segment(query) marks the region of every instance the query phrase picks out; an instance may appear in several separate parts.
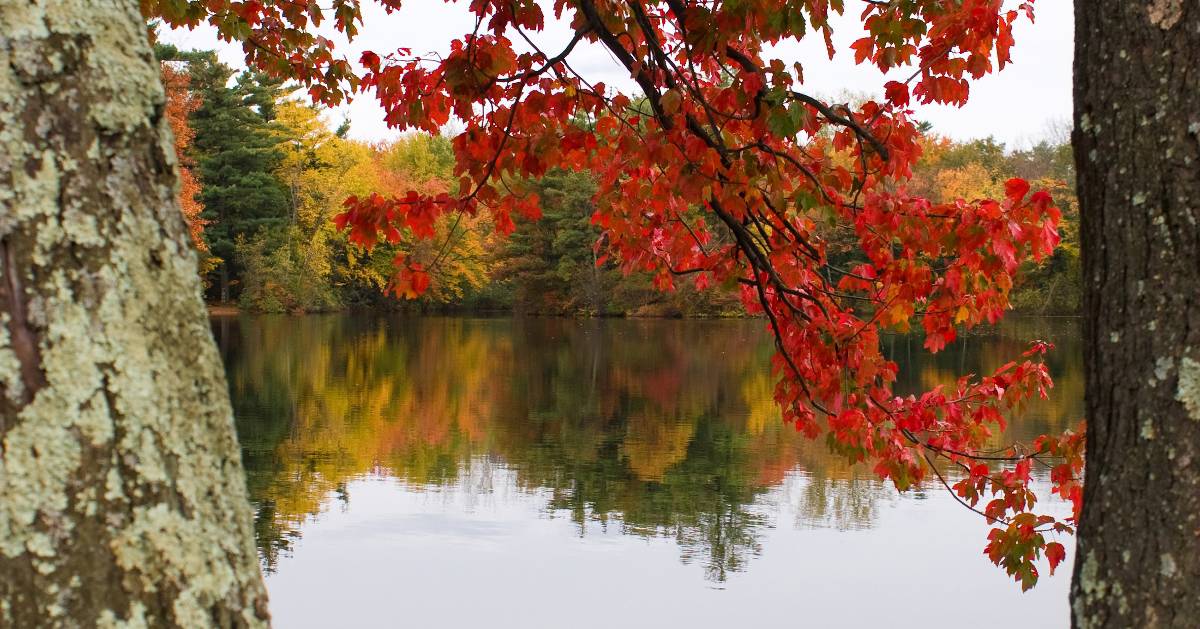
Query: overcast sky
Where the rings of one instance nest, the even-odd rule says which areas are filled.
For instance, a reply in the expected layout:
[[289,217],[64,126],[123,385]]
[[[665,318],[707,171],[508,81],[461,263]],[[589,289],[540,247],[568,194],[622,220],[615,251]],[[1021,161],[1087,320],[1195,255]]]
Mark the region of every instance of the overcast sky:
[[[1071,80],[1073,13],[1071,0],[1039,0],[1036,4],[1036,24],[1021,17],[1014,31],[1013,63],[1003,71],[972,83],[970,102],[963,108],[935,105],[916,108],[918,117],[932,124],[936,132],[958,139],[993,136],[1016,149],[1048,136],[1055,127],[1065,127],[1071,116]],[[411,48],[414,53],[447,51],[451,40],[471,31],[474,22],[462,3],[448,4],[438,0],[410,0],[401,11],[387,15],[367,1],[365,23],[355,41],[345,49],[354,61],[362,50],[371,50],[382,55],[399,47]],[[830,62],[820,37],[809,37],[805,42],[773,51],[787,63],[801,61],[805,67],[806,91],[823,96],[878,92],[884,81],[873,67],[854,65],[848,44],[861,36],[861,0],[850,0],[844,17],[834,22],[834,42],[839,54]],[[608,52],[597,46],[579,46],[570,58],[573,67],[589,80],[630,90],[632,83]],[[395,136],[383,122],[382,111],[368,95],[361,95],[356,101],[328,115],[332,122],[347,114],[351,121],[351,137],[375,141]],[[212,28],[163,32],[162,39],[183,48],[216,49],[221,59],[235,67],[242,67],[240,46],[219,42]],[[564,25],[552,22],[537,41],[544,51],[557,51],[571,34]]]

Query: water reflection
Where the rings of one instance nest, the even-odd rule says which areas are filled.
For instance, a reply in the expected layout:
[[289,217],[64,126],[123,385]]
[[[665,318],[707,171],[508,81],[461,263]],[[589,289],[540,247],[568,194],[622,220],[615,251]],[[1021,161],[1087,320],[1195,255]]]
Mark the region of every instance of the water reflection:
[[[773,380],[767,369],[771,341],[758,321],[603,321],[361,317],[339,316],[216,318],[213,325],[227,365],[263,564],[270,572],[299,536],[301,525],[329,509],[349,509],[348,483],[365,478],[395,478],[410,493],[454,491],[467,496],[486,496],[502,482],[540,500],[547,517],[569,517],[579,536],[616,532],[651,539],[674,539],[684,562],[698,564],[710,582],[722,582],[760,553],[765,532],[775,525],[861,530],[875,522],[880,504],[895,500],[895,490],[871,478],[868,471],[848,466],[780,421],[772,396]],[[901,364],[902,386],[915,389],[950,381],[962,373],[987,371],[1020,354],[1031,337],[1049,338],[1060,345],[1050,361],[1058,386],[1052,400],[1032,405],[1013,426],[1018,439],[1074,425],[1081,413],[1082,385],[1074,321],[1014,320],[997,330],[970,336],[933,358],[923,352],[919,338],[889,338],[887,351]],[[795,522],[776,522],[780,496],[789,501]]]

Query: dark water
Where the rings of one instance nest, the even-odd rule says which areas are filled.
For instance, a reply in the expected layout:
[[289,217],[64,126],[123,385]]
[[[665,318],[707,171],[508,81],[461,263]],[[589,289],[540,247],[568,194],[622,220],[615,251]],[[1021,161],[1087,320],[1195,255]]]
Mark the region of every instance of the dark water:
[[[332,316],[217,318],[213,324],[227,367],[273,612],[278,627],[1010,627],[1066,627],[1069,568],[1024,594],[981,554],[988,526],[935,486],[900,494],[865,470],[845,465],[780,421],[767,368],[771,342],[759,321],[601,321]],[[1077,322],[1070,319],[1015,319],[929,357],[917,338],[889,338],[886,351],[901,364],[901,386],[922,390],[965,373],[988,370],[1018,356],[1031,338],[1049,339],[1059,345],[1050,360],[1057,385],[1050,400],[1032,405],[1014,419],[1010,437],[1020,440],[1075,425],[1082,413],[1082,380]],[[1049,511],[1067,510],[1047,496]]]

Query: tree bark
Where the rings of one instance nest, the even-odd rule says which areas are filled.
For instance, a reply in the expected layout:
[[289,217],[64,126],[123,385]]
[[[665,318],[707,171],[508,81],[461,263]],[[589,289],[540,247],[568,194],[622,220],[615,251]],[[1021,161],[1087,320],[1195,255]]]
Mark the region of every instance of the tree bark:
[[1195,627],[1200,620],[1200,225],[1200,3],[1193,0],[1076,1],[1074,144],[1082,222],[1087,435],[1086,481],[1072,592],[1073,627]]
[[175,156],[164,109],[164,94],[136,1],[0,0],[0,627],[101,627],[134,626],[245,627],[267,625],[266,597],[255,554],[251,522],[226,385],[199,291],[195,259],[175,196]]

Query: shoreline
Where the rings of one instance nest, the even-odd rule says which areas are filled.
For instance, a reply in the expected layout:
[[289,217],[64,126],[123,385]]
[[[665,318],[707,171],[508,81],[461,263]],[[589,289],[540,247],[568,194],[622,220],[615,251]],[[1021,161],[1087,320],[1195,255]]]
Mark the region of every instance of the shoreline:
[[[519,312],[508,310],[470,310],[438,309],[426,311],[409,311],[385,308],[355,307],[324,311],[304,311],[273,313],[244,310],[233,304],[218,304],[206,303],[208,314],[211,318],[227,317],[280,315],[291,316],[366,313],[406,314],[416,316],[514,317],[542,317],[576,319],[636,319],[685,320],[716,320],[757,319],[761,316],[738,314],[671,315],[637,314],[596,315],[561,313]],[[1036,317],[1041,318],[1079,318],[1083,315],[1076,313],[1042,313],[1024,310],[1012,310],[1005,314],[1004,318]]]
[[242,314],[257,314],[248,312],[244,313],[238,306],[230,304],[218,304],[206,303],[206,308],[210,317],[223,317],[238,316]]

